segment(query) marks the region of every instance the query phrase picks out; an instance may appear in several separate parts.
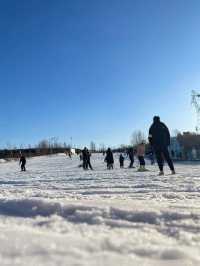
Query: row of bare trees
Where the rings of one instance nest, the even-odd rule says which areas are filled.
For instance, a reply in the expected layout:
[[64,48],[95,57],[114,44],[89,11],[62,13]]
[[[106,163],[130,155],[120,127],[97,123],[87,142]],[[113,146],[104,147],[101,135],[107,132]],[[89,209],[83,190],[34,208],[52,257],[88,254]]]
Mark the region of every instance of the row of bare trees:
[[[120,147],[115,148],[113,149],[119,150],[117,149],[124,150],[131,146],[136,146],[142,142],[145,142],[146,144],[147,140],[145,134],[140,130],[136,130],[131,134],[130,144],[121,144]],[[90,144],[90,150],[93,152],[102,152],[106,151],[107,147],[104,143],[99,144],[101,145],[95,145],[97,144],[93,141],[91,141]]]

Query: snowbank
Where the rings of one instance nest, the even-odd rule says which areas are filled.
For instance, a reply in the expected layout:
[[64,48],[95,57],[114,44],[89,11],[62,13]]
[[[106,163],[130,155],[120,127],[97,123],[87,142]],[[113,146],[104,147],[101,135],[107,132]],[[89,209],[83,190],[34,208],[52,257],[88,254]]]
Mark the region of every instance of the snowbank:
[[0,199],[0,214],[12,216],[27,217],[31,217],[42,216],[47,217],[52,215],[56,215],[60,216],[64,218],[70,222],[76,223],[99,224],[103,224],[115,227],[124,225],[125,227],[129,226],[142,223],[147,224],[157,225],[166,224],[173,221],[189,220],[192,219],[196,221],[200,221],[200,215],[189,212],[163,211],[148,211],[133,209],[123,210],[119,208],[107,207],[101,208],[96,206],[72,204],[62,204],[58,202],[50,202],[46,200],[25,199],[13,200],[8,200]]

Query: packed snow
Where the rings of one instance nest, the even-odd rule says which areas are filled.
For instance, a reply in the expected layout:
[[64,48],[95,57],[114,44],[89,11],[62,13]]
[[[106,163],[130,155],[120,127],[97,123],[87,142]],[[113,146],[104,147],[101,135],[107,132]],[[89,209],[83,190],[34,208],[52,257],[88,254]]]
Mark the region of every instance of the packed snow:
[[166,168],[166,175],[159,177],[157,166],[146,165],[150,172],[139,173],[136,169],[128,169],[128,160],[125,161],[125,169],[119,169],[118,155],[115,155],[115,169],[110,171],[106,169],[102,154],[93,155],[91,161],[95,171],[84,171],[79,166],[80,162],[78,156],[73,156],[72,159],[63,154],[33,158],[27,160],[27,172],[20,172],[18,162],[4,162],[0,166],[0,266],[60,266],[64,265],[71,266],[88,265],[109,266],[113,265],[126,266],[185,266],[200,265],[200,163],[175,164],[177,173],[174,177]]

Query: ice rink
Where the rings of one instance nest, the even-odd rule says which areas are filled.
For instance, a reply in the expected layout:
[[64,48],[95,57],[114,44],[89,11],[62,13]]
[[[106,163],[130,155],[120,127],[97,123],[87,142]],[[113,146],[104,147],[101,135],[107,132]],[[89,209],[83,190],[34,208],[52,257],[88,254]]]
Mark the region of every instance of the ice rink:
[[126,169],[119,169],[118,156],[115,156],[115,170],[108,171],[104,162],[104,158],[102,154],[92,156],[91,161],[95,171],[85,171],[77,166],[80,164],[79,157],[75,156],[71,159],[64,154],[51,156],[39,157],[27,160],[27,172],[20,172],[18,162],[0,163],[0,266],[64,266],[77,266],[81,265],[88,266],[127,266],[166,266],[170,265],[183,266],[200,265],[200,163],[175,164],[177,175],[171,176],[166,166],[166,175],[162,177],[157,176],[158,172],[157,166],[146,165],[150,172],[140,173],[133,169],[127,169],[129,161],[125,161]]

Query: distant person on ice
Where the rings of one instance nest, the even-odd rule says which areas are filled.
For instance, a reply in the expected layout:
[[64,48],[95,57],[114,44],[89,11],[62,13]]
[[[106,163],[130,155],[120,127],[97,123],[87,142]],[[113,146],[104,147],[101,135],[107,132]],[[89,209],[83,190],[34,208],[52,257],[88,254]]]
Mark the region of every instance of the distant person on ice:
[[88,166],[91,170],[93,170],[90,160],[91,154],[87,148],[85,147],[82,152],[83,167],[84,170],[88,170]]
[[68,153],[69,158],[72,158],[72,154],[70,150]]
[[21,155],[19,165],[20,163],[21,169],[21,171],[26,171],[26,166],[25,168],[26,164],[26,159],[24,155]]
[[151,163],[151,165],[154,165],[155,164],[154,155],[153,151],[149,151],[151,152],[147,155],[149,155],[149,159]]
[[106,152],[105,162],[107,163],[107,169],[113,169],[114,160],[113,153],[109,147]]
[[141,143],[137,146],[137,154],[140,165],[139,169],[137,170],[140,171],[147,171],[146,167],[145,169],[145,163],[146,165],[144,157],[145,155],[145,143],[143,142]]
[[170,144],[170,135],[169,130],[165,124],[161,122],[159,117],[157,116],[155,116],[153,120],[153,124],[151,126],[149,130],[149,141],[150,143],[153,147],[157,160],[157,161],[160,171],[159,175],[164,175],[163,167],[164,165],[164,159],[166,160],[170,169],[172,174],[175,174],[175,171],[174,166],[169,154],[168,148]]
[[146,154],[147,154],[149,159],[151,163],[151,165],[154,165],[155,164],[154,153],[152,146],[151,146]]
[[121,153],[119,157],[120,168],[124,168],[124,159],[125,159],[122,153]]
[[129,168],[133,168],[134,160],[134,150],[131,146],[130,148],[128,148],[127,154],[130,160],[130,163]]

